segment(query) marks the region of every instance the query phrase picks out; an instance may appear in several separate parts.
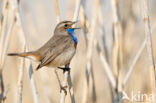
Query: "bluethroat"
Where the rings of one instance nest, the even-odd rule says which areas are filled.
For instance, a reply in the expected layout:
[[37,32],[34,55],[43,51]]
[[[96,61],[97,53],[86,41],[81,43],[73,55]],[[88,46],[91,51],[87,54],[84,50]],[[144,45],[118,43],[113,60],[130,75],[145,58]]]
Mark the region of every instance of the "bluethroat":
[[75,54],[78,41],[77,36],[76,38],[74,30],[80,28],[74,28],[71,26],[77,22],[67,21],[63,21],[58,24],[57,25],[54,31],[54,34],[47,43],[46,43],[40,48],[34,51],[19,53],[8,53],[8,56],[17,56],[29,58],[35,58],[36,61],[39,61],[39,64],[36,69],[37,70],[43,67],[43,66],[54,67],[59,67],[59,68],[64,70],[67,68],[61,68],[60,66],[68,65]]

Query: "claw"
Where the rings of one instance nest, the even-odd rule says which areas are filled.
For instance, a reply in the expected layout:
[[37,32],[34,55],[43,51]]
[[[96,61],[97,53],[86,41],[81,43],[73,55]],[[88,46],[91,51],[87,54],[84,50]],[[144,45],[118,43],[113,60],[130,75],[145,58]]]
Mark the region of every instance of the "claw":
[[63,70],[63,73],[67,72],[65,71],[70,71],[70,68],[62,67],[58,67],[58,68]]
[[63,91],[64,91],[65,95],[67,95],[67,89],[66,91],[67,86],[61,86],[60,88],[60,92]]

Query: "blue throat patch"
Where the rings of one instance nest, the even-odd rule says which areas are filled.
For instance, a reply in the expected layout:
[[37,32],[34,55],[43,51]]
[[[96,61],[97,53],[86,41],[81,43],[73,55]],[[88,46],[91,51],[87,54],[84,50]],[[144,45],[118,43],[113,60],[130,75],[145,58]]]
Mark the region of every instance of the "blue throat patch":
[[67,31],[70,35],[72,38],[75,44],[76,43],[77,44],[78,43],[78,39],[77,38],[74,34],[75,34],[74,29],[70,28],[68,28]]

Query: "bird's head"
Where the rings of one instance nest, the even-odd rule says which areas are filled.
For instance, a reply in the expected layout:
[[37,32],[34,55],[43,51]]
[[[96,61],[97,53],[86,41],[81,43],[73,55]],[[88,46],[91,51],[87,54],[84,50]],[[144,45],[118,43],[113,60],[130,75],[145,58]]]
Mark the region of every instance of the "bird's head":
[[72,21],[63,21],[58,24],[57,25],[54,32],[56,35],[69,35],[69,33],[72,29],[73,32],[75,29],[80,29],[78,28],[73,28],[72,26],[76,23],[78,22]]

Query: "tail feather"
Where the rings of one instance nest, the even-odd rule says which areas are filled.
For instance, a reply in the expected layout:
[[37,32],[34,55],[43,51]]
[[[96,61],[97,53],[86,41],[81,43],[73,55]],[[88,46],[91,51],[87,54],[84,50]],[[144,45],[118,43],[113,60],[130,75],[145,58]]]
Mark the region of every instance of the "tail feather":
[[8,53],[8,56],[19,56],[24,57],[28,56],[33,55],[32,52],[26,52],[22,53]]
[[[30,55],[30,57],[35,57],[35,60],[38,60],[39,62],[40,58],[40,57],[33,52],[25,52],[23,53],[9,53],[6,55],[10,56],[14,56],[27,57],[29,58]],[[32,58],[30,58],[30,59],[34,59]]]
[[17,53],[9,53],[6,55],[11,56],[19,56],[21,54]]

